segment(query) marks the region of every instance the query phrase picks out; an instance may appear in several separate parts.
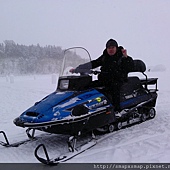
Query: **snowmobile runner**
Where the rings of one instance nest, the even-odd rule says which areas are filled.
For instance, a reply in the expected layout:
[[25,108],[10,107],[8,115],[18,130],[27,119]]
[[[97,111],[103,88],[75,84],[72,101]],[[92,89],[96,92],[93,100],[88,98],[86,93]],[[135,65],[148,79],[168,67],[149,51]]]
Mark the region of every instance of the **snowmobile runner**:
[[[80,65],[91,61],[91,57],[87,50],[81,47],[76,47],[65,50],[65,53],[56,91],[50,94],[24,112],[17,118],[14,121],[14,125],[26,128],[36,130],[57,134],[65,134],[71,136],[68,141],[69,148],[73,153],[76,149],[76,137],[96,130],[102,132],[111,132],[116,129],[120,129],[125,126],[128,126],[137,122],[141,122],[155,117],[156,112],[154,108],[156,104],[157,94],[157,78],[148,78],[144,72],[146,71],[146,65],[140,60],[134,60],[134,67],[133,72],[141,72],[144,76],[143,80],[136,76],[128,77],[128,81],[122,86],[120,95],[121,97],[121,101],[120,105],[122,111],[119,113],[115,113],[113,104],[109,101],[109,95],[105,91],[105,87],[99,87],[89,88],[88,84],[92,83],[92,75],[98,73],[98,71],[93,71],[89,69],[81,70],[79,74],[72,74],[69,72],[70,68]],[[38,146],[35,151],[35,155],[39,161],[48,164],[50,159],[46,161],[38,156],[37,152],[40,147]],[[33,139],[33,135],[26,134]],[[44,149],[46,154],[46,148],[42,145],[41,145]],[[93,146],[96,142],[92,143]]]

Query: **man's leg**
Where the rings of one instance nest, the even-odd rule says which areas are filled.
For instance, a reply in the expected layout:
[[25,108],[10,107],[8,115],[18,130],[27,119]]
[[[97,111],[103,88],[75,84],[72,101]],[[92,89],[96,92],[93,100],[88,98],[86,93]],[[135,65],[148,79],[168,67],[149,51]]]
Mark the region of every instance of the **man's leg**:
[[120,89],[122,84],[119,82],[113,82],[111,86],[112,101],[114,106],[114,111],[116,111],[120,112],[121,111],[120,104]]

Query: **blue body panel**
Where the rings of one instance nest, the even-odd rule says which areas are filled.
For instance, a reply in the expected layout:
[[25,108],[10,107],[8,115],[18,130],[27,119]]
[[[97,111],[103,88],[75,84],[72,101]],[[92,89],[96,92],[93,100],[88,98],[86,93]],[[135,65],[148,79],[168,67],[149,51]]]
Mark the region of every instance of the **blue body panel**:
[[[69,116],[71,116],[72,110],[75,106],[83,104],[84,105],[92,110],[96,110],[99,107],[98,104],[105,100],[105,104],[109,102],[106,102],[106,99],[103,94],[98,91],[94,89],[91,89],[91,90],[81,93],[69,91],[61,92],[55,92],[49,95],[31,107],[22,114],[21,114],[20,118],[23,122],[38,123],[51,121],[60,120],[65,118]],[[98,99],[100,100],[95,100]]]
[[40,101],[36,103],[34,103],[36,104],[27,110],[26,109],[26,113],[28,111],[32,111],[40,113],[42,113],[57,105],[58,103],[67,98],[73,95],[73,92],[55,92],[51,94],[46,97]]

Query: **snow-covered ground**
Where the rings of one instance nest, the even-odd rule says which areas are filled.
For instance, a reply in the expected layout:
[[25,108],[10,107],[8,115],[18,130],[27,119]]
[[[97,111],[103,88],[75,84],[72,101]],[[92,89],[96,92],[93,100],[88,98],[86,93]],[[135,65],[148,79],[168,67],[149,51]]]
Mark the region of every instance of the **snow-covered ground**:
[[[149,72],[148,77],[158,77],[158,89],[159,87],[157,104],[156,108],[157,114],[155,118],[151,120],[109,134],[108,138],[102,141],[89,150],[74,158],[68,161],[72,163],[138,163],[166,163],[170,162],[170,103],[169,99],[170,93],[170,89],[169,71],[163,72]],[[0,131],[2,130],[6,132],[10,142],[13,142],[27,138],[24,128],[16,127],[13,123],[13,119],[19,116],[26,109],[56,89],[56,85],[52,79],[52,75],[37,75],[33,76],[0,77]],[[43,143],[46,145],[51,157],[67,150],[66,142],[69,136],[59,135],[50,135],[38,132],[37,135],[44,136],[42,139],[22,145],[17,148],[7,148],[0,146],[0,163],[34,163],[38,162],[34,155],[34,149],[38,144]],[[0,136],[0,140],[4,139]]]

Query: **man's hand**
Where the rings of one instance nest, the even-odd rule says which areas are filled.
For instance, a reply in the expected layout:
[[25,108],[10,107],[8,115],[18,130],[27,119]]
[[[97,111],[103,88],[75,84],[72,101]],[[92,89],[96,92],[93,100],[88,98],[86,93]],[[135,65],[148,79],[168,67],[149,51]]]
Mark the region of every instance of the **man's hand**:
[[127,52],[127,50],[125,49],[121,49],[122,53],[124,57],[128,57]]
[[74,73],[75,73],[75,69],[73,68],[69,70],[69,72]]

